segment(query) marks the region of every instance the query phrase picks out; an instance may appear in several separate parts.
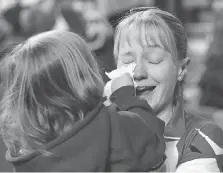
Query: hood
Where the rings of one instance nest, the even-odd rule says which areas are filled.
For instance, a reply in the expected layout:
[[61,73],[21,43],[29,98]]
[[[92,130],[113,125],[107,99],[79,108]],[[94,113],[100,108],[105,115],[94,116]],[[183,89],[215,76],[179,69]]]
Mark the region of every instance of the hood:
[[33,152],[29,154],[18,157],[13,157],[8,151],[6,155],[6,159],[13,164],[15,171],[20,171],[24,172],[27,171],[31,172],[35,171],[42,172],[71,172],[86,171],[84,172],[93,171],[104,171],[108,154],[110,139],[110,122],[108,110],[103,106],[99,105],[95,110],[87,114],[84,120],[77,123],[71,131],[58,138],[47,145],[45,149],[49,152],[46,156],[37,152]]

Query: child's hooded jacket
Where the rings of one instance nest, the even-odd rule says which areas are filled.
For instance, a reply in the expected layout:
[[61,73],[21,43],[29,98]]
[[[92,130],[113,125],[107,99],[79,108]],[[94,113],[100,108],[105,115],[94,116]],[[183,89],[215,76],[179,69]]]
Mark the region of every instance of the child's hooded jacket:
[[48,144],[45,148],[50,154],[47,157],[37,152],[33,152],[29,154],[21,156],[14,156],[8,151],[6,155],[6,159],[13,164],[14,171],[28,172],[32,172],[36,171],[41,172],[77,172],[82,171],[86,172],[97,171],[103,172],[107,171],[111,172],[116,171],[122,172],[133,171],[148,171],[153,170],[160,166],[163,162],[165,147],[163,134],[164,132],[164,122],[160,120],[152,113],[152,109],[145,101],[137,99],[134,95],[134,88],[130,86],[119,88],[111,97],[111,100],[115,103],[108,107],[106,107],[101,103],[93,111],[88,113],[82,121],[76,123],[71,131],[59,137]]

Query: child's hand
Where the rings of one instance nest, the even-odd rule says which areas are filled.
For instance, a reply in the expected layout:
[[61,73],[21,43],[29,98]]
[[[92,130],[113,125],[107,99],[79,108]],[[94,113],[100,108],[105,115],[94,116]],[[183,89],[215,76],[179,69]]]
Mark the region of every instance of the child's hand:
[[118,89],[124,86],[133,86],[134,84],[133,85],[133,80],[129,73],[127,73],[123,74],[123,75],[112,80],[111,87],[111,89],[112,93],[116,91]]

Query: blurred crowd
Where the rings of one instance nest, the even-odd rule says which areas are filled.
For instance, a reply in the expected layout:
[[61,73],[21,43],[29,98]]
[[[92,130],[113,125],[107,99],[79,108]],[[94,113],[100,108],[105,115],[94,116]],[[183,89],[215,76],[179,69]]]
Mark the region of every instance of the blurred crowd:
[[1,6],[5,5],[0,14],[0,46],[2,47],[9,44],[22,41],[31,36],[41,32],[48,31],[53,29],[60,30],[67,30],[75,32],[82,36],[88,43],[90,48],[96,55],[101,66],[107,70],[111,70],[114,66],[112,55],[112,48],[113,44],[112,40],[113,34],[113,28],[111,27],[102,10],[99,9],[98,1],[93,0],[89,0],[85,1],[79,0],[72,1],[68,0],[64,1],[60,0],[44,0],[22,1],[18,0],[13,2],[7,1],[4,5],[3,0]]
[[90,48],[94,52],[103,71],[110,71],[115,68],[115,64],[113,60],[113,36],[116,17],[116,13],[119,13],[121,9],[120,6],[125,10],[134,6],[150,5],[152,0],[140,0],[128,2],[128,1],[112,2],[103,0],[9,0],[1,0],[0,15],[0,47],[16,42],[19,42],[29,37],[38,33],[54,29],[59,30],[68,30],[79,34],[87,41]]

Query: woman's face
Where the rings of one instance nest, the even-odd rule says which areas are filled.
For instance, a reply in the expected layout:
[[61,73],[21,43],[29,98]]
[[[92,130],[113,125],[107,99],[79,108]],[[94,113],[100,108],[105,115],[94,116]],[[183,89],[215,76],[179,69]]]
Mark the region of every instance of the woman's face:
[[118,59],[118,69],[122,66],[126,66],[132,63],[136,63],[136,67],[134,71],[134,79],[137,84],[136,93],[139,98],[147,101],[150,106],[154,109],[154,111],[158,112],[163,109],[168,105],[172,103],[174,91],[176,85],[178,73],[177,63],[174,63],[174,59],[169,52],[164,49],[160,40],[158,36],[160,34],[153,34],[151,39],[144,46],[137,41],[137,37],[134,32],[130,32],[127,38],[125,35],[120,39]]

